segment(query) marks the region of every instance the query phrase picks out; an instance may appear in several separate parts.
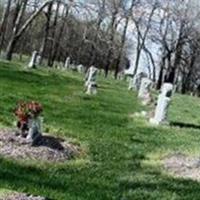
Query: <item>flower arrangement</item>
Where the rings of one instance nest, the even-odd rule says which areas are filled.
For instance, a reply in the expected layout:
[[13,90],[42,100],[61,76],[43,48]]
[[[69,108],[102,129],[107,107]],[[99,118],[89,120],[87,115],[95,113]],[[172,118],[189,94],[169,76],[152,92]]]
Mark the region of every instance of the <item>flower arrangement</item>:
[[28,131],[29,127],[28,128],[28,123],[30,119],[35,119],[42,113],[43,109],[42,105],[40,103],[33,101],[29,102],[20,102],[17,107],[14,111],[15,116],[18,118],[17,126],[22,132],[23,135],[25,131]]

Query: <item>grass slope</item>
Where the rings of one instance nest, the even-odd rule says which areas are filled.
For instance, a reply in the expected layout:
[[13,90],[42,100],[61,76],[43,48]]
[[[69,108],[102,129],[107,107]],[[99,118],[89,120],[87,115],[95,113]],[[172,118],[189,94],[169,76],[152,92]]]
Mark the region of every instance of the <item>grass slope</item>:
[[192,199],[199,199],[200,183],[189,180],[177,179],[171,177],[162,171],[160,160],[162,157],[170,152],[181,151],[191,154],[198,154],[200,147],[199,143],[200,137],[200,132],[199,127],[200,117],[198,113],[200,106],[198,99],[186,96],[175,96],[170,111],[170,118],[173,123],[182,123],[183,128],[174,127],[152,127],[142,119],[130,119],[129,115],[142,109],[134,93],[127,91],[125,83],[109,79],[110,80],[99,79],[100,88],[97,96],[88,96],[83,93],[83,81],[81,76],[75,73],[63,72],[57,72],[53,70],[36,70],[30,71],[24,70],[21,64],[0,62],[0,127],[13,126],[14,118],[12,114],[13,109],[19,100],[36,100],[41,102],[44,106],[45,130],[58,135],[72,138],[76,142],[80,143],[84,147],[87,154],[81,158],[57,165],[51,164],[38,163],[31,161],[18,162],[1,158],[0,161],[0,187],[2,191],[11,190],[30,193],[47,197],[58,200],[142,200]]

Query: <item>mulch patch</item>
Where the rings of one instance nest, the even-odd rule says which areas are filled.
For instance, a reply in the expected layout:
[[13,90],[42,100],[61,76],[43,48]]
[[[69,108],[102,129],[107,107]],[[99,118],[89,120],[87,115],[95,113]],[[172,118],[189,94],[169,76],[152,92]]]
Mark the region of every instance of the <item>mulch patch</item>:
[[3,199],[0,198],[0,200],[48,200],[46,198],[38,196],[37,197],[35,196],[25,194],[21,193],[14,193],[6,195]]
[[77,146],[63,139],[54,137],[46,134],[43,135],[39,141],[35,146],[32,146],[28,143],[27,143],[26,139],[21,137],[22,136],[17,136],[14,130],[2,129],[0,129],[0,156],[2,156],[8,158],[17,159],[15,160],[23,159],[27,160],[27,159],[39,161],[56,162],[64,162],[73,158],[80,154],[81,149],[77,144]]
[[164,166],[167,171],[174,176],[177,177],[188,179],[191,179],[196,181],[200,181],[200,157],[194,157],[188,156],[184,154],[180,153],[176,153],[169,155],[164,158]]

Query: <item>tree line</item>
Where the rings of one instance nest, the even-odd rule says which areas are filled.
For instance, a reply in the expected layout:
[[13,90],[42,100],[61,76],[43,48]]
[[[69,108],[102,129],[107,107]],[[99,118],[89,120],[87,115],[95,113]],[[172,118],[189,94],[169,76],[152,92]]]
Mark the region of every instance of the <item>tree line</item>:
[[[184,93],[193,92],[200,89],[200,75],[199,60],[200,50],[199,17],[200,11],[196,0],[191,1],[185,0],[119,0],[87,0],[83,1],[77,0],[2,0],[0,6],[0,51],[7,60],[12,60],[13,53],[24,54],[31,54],[33,50],[37,50],[41,57],[41,63],[45,63],[52,68],[55,62],[64,62],[67,57],[70,57],[74,64],[82,64],[88,67],[92,65],[104,69],[106,77],[111,69],[116,79],[119,73],[132,65],[133,69],[131,76],[134,77],[138,72],[140,64],[145,57],[147,64],[146,68],[150,77],[155,83],[157,90],[161,87],[164,82],[169,82],[177,85],[177,91]],[[134,51],[134,58],[129,55],[130,49]]]
[[[84,3],[71,1],[49,0],[43,2],[35,0],[5,0],[1,6],[0,46],[0,48],[7,60],[12,60],[13,53],[19,53],[30,54],[34,50],[38,50],[42,59],[47,60],[47,65],[52,67],[55,61],[64,61],[69,55],[75,64],[82,64],[87,66],[94,65],[100,68],[104,68],[107,76],[109,69],[115,69],[117,74],[121,69],[120,65],[124,65],[128,62],[126,53],[125,46],[121,47],[121,46],[126,37],[121,35],[118,29],[119,24],[118,11],[120,2],[110,2],[109,8],[106,0],[98,1],[93,4],[92,2]],[[108,12],[113,12],[112,17],[108,16]],[[105,20],[110,21],[105,24]]]

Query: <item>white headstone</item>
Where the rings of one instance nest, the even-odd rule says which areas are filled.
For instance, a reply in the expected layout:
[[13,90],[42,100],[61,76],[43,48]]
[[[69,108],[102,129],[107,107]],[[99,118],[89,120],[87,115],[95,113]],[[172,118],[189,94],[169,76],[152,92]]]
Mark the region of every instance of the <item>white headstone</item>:
[[97,92],[97,86],[96,81],[98,70],[98,69],[93,66],[91,66],[88,70],[86,74],[86,79],[84,80],[86,80],[85,84],[86,88],[86,94],[96,94]]
[[77,66],[77,70],[79,73],[83,73],[84,71],[84,66],[81,64]]
[[117,78],[120,80],[124,80],[125,78],[125,76],[124,71],[120,71],[118,74]]
[[148,78],[142,78],[140,87],[138,95],[138,98],[141,99],[143,105],[145,105],[149,104],[152,100],[150,91],[152,86],[152,81]]
[[147,78],[148,76],[146,73],[142,72],[138,74],[137,73],[135,80],[135,87],[137,91],[140,89],[141,82],[143,78]]
[[127,81],[128,79],[129,87],[128,85],[128,90],[133,90],[134,88],[134,84],[135,86],[134,81],[135,83],[135,78],[134,77],[129,75]]
[[65,69],[69,69],[70,68],[70,64],[71,60],[70,57],[67,57],[65,62],[64,67]]
[[31,60],[30,61],[28,65],[29,68],[35,68],[37,64],[37,60],[38,52],[36,51],[35,50],[32,54]]
[[41,63],[41,58],[42,58],[38,53],[36,60],[36,65],[40,65]]
[[61,70],[64,70],[65,69],[64,66],[63,62],[59,61],[58,64],[59,65]]
[[158,98],[157,104],[154,117],[150,119],[150,123],[156,125],[163,124],[167,123],[168,112],[168,108],[171,100],[171,98],[173,91],[173,85],[169,83],[164,83],[162,89],[161,88],[161,93]]
[[140,73],[134,76],[132,75],[128,75],[131,77],[129,82],[129,86],[128,89],[130,90],[134,90],[134,89],[138,91],[139,91],[141,83],[142,78],[147,78],[148,76],[146,73],[142,72],[140,72]]

